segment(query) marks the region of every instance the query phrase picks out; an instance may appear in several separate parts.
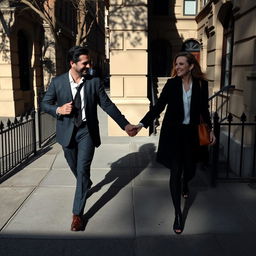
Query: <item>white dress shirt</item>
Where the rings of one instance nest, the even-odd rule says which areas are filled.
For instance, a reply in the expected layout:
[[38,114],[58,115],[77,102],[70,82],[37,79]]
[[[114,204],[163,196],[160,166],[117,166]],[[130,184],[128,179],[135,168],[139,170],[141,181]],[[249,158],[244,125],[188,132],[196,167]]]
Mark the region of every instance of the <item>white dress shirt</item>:
[[[81,79],[79,83],[76,83],[73,79],[69,70],[69,83],[70,81],[71,90],[73,98],[74,99],[77,92],[77,90],[80,84],[83,83],[84,79],[83,76]],[[86,119],[85,113],[84,98],[84,86],[83,86],[80,91],[81,101],[82,116],[82,120],[85,121]]]
[[190,122],[190,107],[191,103],[192,89],[192,80],[189,86],[189,90],[187,91],[185,91],[184,86],[182,83],[183,93],[183,99],[184,113],[184,117],[183,124],[189,124]]

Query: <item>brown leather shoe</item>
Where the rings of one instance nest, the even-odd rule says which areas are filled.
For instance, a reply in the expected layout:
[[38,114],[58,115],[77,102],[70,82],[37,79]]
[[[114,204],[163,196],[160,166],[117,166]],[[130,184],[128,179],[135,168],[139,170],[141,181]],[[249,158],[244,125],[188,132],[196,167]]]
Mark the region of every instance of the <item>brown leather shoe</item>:
[[82,217],[78,215],[73,215],[73,218],[71,226],[71,231],[79,231],[84,230],[84,225]]

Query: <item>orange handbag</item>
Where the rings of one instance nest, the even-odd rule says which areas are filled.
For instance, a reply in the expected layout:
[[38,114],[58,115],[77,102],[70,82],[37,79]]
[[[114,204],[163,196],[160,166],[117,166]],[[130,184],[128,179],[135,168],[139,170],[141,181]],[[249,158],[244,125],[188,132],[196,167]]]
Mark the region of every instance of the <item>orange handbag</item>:
[[[210,130],[207,124],[208,123],[204,123],[203,120],[202,116],[200,114],[200,124],[198,125],[199,141],[200,146],[206,146],[210,144],[211,143],[210,138]],[[199,81],[200,87],[200,91],[202,86],[201,84],[201,81]]]
[[208,126],[205,122],[204,124],[202,117],[200,117],[200,124],[198,126],[199,138],[199,142],[200,146],[205,146],[210,144],[211,143],[210,140],[210,131]]

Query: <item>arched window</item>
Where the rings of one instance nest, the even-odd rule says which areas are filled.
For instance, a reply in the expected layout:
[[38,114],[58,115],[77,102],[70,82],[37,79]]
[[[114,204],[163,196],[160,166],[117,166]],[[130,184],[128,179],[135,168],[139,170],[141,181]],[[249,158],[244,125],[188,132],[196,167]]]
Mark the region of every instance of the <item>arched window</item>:
[[27,37],[25,33],[21,30],[20,30],[17,35],[18,47],[18,57],[19,61],[20,81],[20,86],[21,90],[30,90],[30,61],[29,46],[29,42]]
[[192,39],[185,41],[182,46],[182,51],[190,52],[196,57],[199,62],[200,60],[200,44],[195,40]]

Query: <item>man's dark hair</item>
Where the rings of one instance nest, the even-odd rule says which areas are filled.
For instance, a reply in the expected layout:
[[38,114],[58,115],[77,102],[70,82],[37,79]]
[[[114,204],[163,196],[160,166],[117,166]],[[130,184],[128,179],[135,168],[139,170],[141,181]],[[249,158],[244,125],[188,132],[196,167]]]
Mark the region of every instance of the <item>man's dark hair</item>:
[[87,48],[79,46],[75,46],[73,47],[68,51],[67,60],[69,64],[71,60],[72,61],[75,63],[77,63],[79,60],[79,56],[82,55],[89,55],[89,50]]

